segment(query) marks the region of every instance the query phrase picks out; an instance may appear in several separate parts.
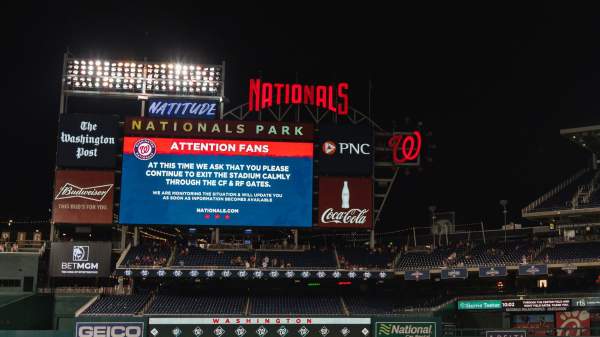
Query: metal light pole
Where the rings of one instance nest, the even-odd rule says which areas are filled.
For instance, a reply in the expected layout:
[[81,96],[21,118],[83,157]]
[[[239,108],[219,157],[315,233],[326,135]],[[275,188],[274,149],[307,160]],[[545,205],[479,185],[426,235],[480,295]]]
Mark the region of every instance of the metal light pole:
[[435,221],[436,215],[435,217],[435,212],[437,208],[435,205],[432,205],[428,207],[429,210],[432,214],[432,225],[433,243],[433,248],[435,248],[435,234],[436,232],[434,230],[435,225]]
[[506,208],[508,201],[506,200],[500,200],[499,204],[503,207],[503,211],[502,211],[504,218],[504,240],[506,243],[506,234],[507,216],[507,208]]

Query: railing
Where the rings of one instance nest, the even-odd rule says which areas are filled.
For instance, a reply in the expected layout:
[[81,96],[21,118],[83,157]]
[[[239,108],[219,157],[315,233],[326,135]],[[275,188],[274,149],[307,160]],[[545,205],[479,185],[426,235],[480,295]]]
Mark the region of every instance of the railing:
[[546,201],[560,192],[565,188],[581,177],[584,174],[590,171],[590,168],[584,168],[577,172],[573,175],[555,187],[551,190],[547,192],[522,209],[522,214],[524,215],[530,212]]
[[251,249],[251,245],[240,243],[233,243],[229,244],[208,244],[207,246],[207,250],[249,250]]
[[270,250],[291,251],[301,251],[306,250],[310,248],[308,245],[301,245],[299,244],[296,249],[293,243],[286,246],[285,246],[281,244],[272,244],[264,243],[260,245],[260,250]]
[[131,288],[121,287],[56,287],[54,288],[38,288],[38,293],[47,294],[75,294],[79,295],[88,294],[93,294],[98,295],[102,294],[107,295],[126,295],[131,294]]
[[595,327],[589,328],[542,328],[538,327],[522,328],[514,327],[516,328],[462,328],[458,329],[444,328],[443,335],[444,337],[448,337],[452,336],[457,337],[481,337],[486,336],[486,331],[526,331],[526,336],[600,336],[600,328]]
[[[4,249],[0,253],[16,253],[14,252],[23,253],[31,253],[42,254],[45,248],[45,241],[21,240],[15,242],[4,242],[0,243]],[[11,250],[16,244],[16,251]]]
[[116,267],[120,267],[123,262],[123,261],[126,257],[128,253],[131,248],[131,243],[129,243],[125,249],[121,254],[116,264]]

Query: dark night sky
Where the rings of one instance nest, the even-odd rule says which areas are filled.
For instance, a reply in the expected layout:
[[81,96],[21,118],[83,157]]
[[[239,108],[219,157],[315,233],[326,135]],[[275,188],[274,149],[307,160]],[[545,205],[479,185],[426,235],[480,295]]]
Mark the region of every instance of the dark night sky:
[[[437,148],[433,164],[420,174],[405,176],[396,182],[393,196],[385,212],[386,227],[393,229],[402,225],[427,223],[427,206],[433,204],[444,210],[455,210],[459,222],[501,223],[500,199],[509,199],[509,218],[519,221],[520,208],[584,165],[587,153],[559,137],[560,128],[598,123],[600,76],[600,21],[593,8],[568,8],[530,3],[517,3],[500,7],[478,7],[471,4],[411,7],[390,8],[386,1],[369,10],[367,2],[353,8],[325,8],[322,4],[294,3],[294,6],[308,6],[291,15],[291,7],[271,13],[260,6],[233,10],[236,4],[217,2],[213,8],[195,8],[191,5],[122,4],[117,7],[101,2],[87,9],[53,4],[31,5],[12,12],[5,38],[3,118],[0,124],[3,149],[3,201],[0,205],[0,218],[47,218],[51,196],[62,56],[67,48],[76,56],[97,58],[171,60],[202,62],[227,62],[226,94],[234,106],[246,102],[248,78],[259,74],[272,81],[293,81],[297,73],[301,82],[349,81],[352,106],[366,111],[368,79],[374,82],[374,118],[382,125],[409,117],[422,121],[434,134]],[[212,13],[226,13],[232,16],[207,16]]]

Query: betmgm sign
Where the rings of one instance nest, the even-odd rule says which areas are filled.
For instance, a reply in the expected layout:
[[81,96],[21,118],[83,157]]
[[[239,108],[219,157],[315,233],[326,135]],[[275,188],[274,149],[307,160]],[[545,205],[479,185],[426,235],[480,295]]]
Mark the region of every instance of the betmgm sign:
[[53,277],[106,277],[110,274],[111,242],[54,242],[51,246],[50,269],[50,275]]

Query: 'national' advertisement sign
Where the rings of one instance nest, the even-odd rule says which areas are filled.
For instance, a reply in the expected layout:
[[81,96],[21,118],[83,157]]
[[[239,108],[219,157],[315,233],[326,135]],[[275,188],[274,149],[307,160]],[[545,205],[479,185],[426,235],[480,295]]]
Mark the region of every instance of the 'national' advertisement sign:
[[57,166],[63,167],[82,168],[114,168],[117,148],[118,128],[118,124],[119,120],[118,116],[106,115],[84,114],[65,114],[60,116],[58,140],[57,145]]
[[375,325],[375,337],[437,337],[437,322],[424,322],[426,321],[412,322],[408,322],[377,322]]
[[90,171],[68,170],[57,170],[55,173],[55,184],[52,213],[53,223],[84,224],[113,224],[113,218],[114,171]]
[[266,141],[125,137],[124,141],[120,212],[120,224],[200,225],[288,227],[310,227],[312,223],[313,144],[298,142],[276,142]]
[[110,273],[111,261],[111,242],[99,242],[53,242],[51,246],[50,267],[50,277],[108,277]]
[[319,179],[319,192],[318,223],[319,227],[340,228],[363,228],[370,229],[372,226],[372,183],[371,178],[333,177],[327,177],[321,176]]

